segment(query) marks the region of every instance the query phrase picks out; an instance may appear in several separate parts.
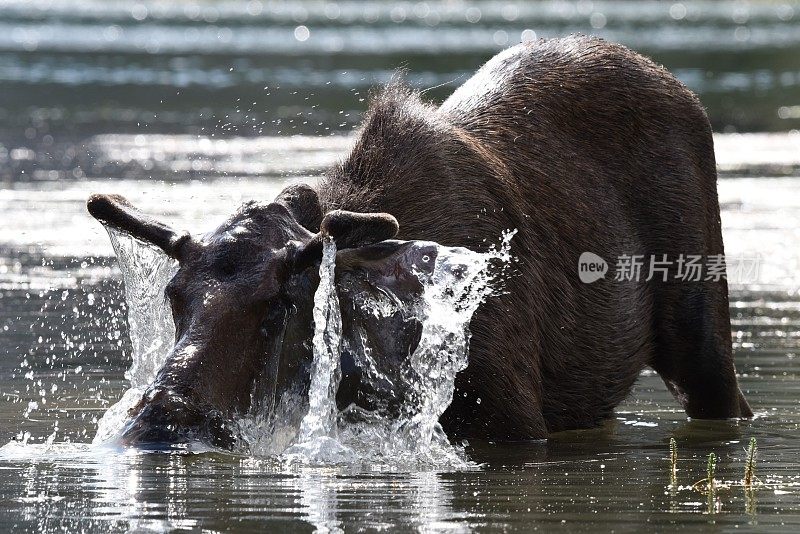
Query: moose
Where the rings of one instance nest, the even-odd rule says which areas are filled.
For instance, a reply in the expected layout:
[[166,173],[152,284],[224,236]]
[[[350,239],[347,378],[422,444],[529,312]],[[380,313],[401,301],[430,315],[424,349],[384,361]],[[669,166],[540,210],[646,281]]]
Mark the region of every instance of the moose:
[[[503,293],[486,301],[472,317],[468,367],[457,375],[453,400],[439,420],[448,436],[513,441],[546,438],[551,432],[598,427],[629,394],[641,371],[648,366],[657,372],[690,418],[747,418],[753,414],[738,385],[732,354],[727,284],[724,277],[678,280],[671,265],[668,277],[617,279],[607,275],[589,285],[578,278],[578,258],[587,251],[612,263],[619,257],[715,256],[724,254],[711,127],[698,98],[662,67],[623,46],[592,37],[574,36],[521,43],[494,56],[439,106],[421,100],[420,94],[396,80],[374,94],[350,153],[313,185],[289,185],[272,203],[248,201],[214,232],[200,237],[177,231],[142,213],[118,195],[92,195],[87,210],[103,224],[160,248],[180,265],[166,290],[176,325],[176,342],[157,378],[130,413],[122,441],[142,447],[199,438],[221,448],[232,447],[231,418],[250,409],[257,382],[272,411],[292,414],[308,390],[313,297],[325,238],[338,246],[337,272],[364,269],[379,276],[391,292],[414,293],[404,276],[425,251],[424,241],[484,251],[508,229],[517,229],[510,248],[517,261]],[[399,322],[384,332],[391,367],[416,340]],[[350,380],[336,396],[339,407],[358,401],[358,380]]]

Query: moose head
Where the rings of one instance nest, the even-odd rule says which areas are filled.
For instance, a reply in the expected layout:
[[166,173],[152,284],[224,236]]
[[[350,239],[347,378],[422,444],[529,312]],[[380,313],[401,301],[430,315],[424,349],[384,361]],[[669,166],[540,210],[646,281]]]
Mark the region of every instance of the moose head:
[[[178,270],[166,288],[176,330],[175,344],[161,369],[138,403],[131,410],[121,437],[124,444],[146,447],[160,447],[183,442],[202,441],[221,448],[231,448],[237,439],[230,420],[260,403],[261,410],[288,420],[302,417],[309,385],[312,362],[313,298],[319,280],[317,271],[326,237],[332,239],[340,251],[342,269],[354,272],[360,269],[371,273],[359,280],[368,285],[381,284],[392,292],[419,293],[419,283],[410,273],[436,254],[430,246],[391,240],[399,231],[397,219],[386,213],[357,213],[339,210],[323,213],[317,193],[308,185],[295,185],[284,190],[272,203],[247,202],[213,232],[198,237],[181,232],[138,211],[123,196],[94,194],[86,203],[90,214],[105,225],[159,248],[178,263]],[[349,373],[338,399],[342,405],[353,401],[358,394],[357,373]],[[386,339],[408,339],[400,352],[405,354],[418,339],[417,328]],[[354,368],[351,361],[344,371]]]

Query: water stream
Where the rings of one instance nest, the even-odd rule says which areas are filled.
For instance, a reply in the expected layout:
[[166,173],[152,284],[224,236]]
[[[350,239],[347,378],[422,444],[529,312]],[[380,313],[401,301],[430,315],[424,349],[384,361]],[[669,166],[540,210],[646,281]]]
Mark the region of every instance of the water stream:
[[336,403],[335,398],[340,369],[342,324],[341,313],[335,285],[335,268],[336,246],[332,238],[326,238],[323,244],[323,255],[319,270],[320,282],[314,298],[314,318],[315,328],[313,340],[313,354],[314,358],[309,393],[309,405],[308,412],[302,420],[296,443],[287,450],[290,455],[332,461],[344,458],[350,451],[337,442],[336,413]]
[[130,383],[130,387],[119,401],[105,413],[98,424],[98,429],[93,441],[97,445],[111,441],[121,430],[129,409],[140,399],[146,388],[153,380],[173,345],[175,334],[175,328],[164,292],[166,285],[177,270],[176,262],[155,247],[109,228],[108,232],[123,278],[130,340],[132,347],[133,359],[130,367],[125,373],[125,377]]

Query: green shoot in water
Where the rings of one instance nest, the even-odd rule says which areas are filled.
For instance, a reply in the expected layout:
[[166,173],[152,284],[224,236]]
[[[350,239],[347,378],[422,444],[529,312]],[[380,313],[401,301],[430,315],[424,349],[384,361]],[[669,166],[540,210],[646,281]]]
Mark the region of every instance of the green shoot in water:
[[710,453],[708,457],[707,470],[707,481],[708,503],[708,513],[714,513],[715,509],[715,472],[717,459],[715,453]]
[[707,468],[707,488],[709,493],[714,493],[714,479],[716,467],[716,456],[714,453],[710,453],[708,457]]
[[755,476],[755,465],[757,450],[757,445],[756,438],[752,437],[750,440],[747,455],[744,478],[744,486],[747,488],[752,488]]
[[673,487],[677,485],[677,462],[678,458],[677,445],[675,438],[670,438],[669,446],[670,454],[670,483]]

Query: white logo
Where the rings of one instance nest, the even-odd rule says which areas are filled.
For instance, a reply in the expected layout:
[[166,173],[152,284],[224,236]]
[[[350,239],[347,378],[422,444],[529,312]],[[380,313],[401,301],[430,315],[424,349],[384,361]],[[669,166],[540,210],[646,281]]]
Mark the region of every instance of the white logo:
[[607,262],[599,256],[590,252],[583,252],[580,256],[578,262],[578,274],[581,281],[586,284],[590,284],[604,277],[609,268]]

